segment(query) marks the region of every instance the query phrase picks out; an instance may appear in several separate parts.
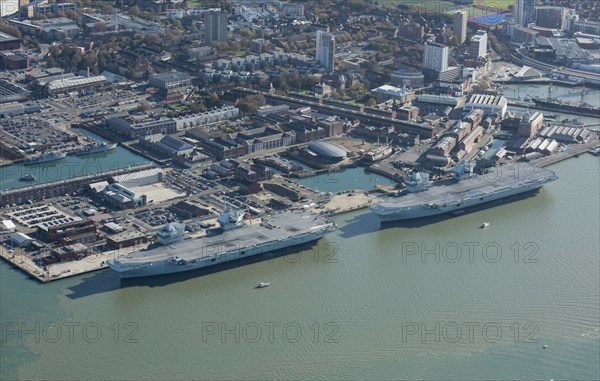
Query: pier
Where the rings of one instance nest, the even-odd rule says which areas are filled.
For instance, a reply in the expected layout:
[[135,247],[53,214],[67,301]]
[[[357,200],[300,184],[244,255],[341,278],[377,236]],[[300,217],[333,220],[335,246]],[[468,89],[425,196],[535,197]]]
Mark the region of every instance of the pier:
[[532,161],[531,163],[535,165],[540,167],[544,167],[567,159],[582,154],[587,153],[590,149],[594,149],[600,146],[600,141],[596,138],[591,138],[589,141],[583,144],[578,144],[570,145],[570,149],[566,151],[561,152]]
[[2,248],[0,251],[0,257],[5,260],[16,268],[22,271],[34,279],[42,283],[46,283],[107,268],[106,261],[128,252],[133,251],[133,247],[124,249],[92,254],[80,260],[72,261],[59,262],[45,267],[45,269],[37,265],[27,256],[22,252],[20,248],[16,248],[14,252],[10,253]]

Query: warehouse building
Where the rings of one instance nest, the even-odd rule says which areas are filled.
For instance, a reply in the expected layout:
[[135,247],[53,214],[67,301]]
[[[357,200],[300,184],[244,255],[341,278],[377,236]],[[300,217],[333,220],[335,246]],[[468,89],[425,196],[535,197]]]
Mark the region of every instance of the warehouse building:
[[11,245],[18,247],[25,247],[35,240],[22,232],[15,232],[11,234],[10,235]]
[[69,78],[55,80],[46,84],[45,91],[48,96],[53,97],[58,95],[90,88],[95,88],[104,85],[108,82],[105,77],[101,75],[98,76],[84,77],[80,76]]
[[18,38],[8,34],[0,31],[0,51],[16,50],[20,50],[20,46],[21,40]]
[[483,110],[485,116],[494,115],[498,115],[503,118],[506,114],[508,103],[507,99],[503,96],[499,96],[486,94],[473,94],[470,98],[465,104],[464,109],[466,111],[471,111],[475,109],[479,109]]
[[163,170],[160,168],[151,168],[151,169],[114,176],[112,177],[112,181],[124,187],[128,188],[153,184],[157,183],[162,181],[164,174]]
[[172,119],[168,118],[164,118],[157,120],[152,120],[135,123],[130,120],[125,119],[121,117],[111,117],[106,120],[107,127],[118,133],[129,137],[133,139],[139,139],[152,134],[171,134],[176,132],[176,122]]
[[194,146],[184,141],[169,135],[153,134],[139,140],[140,145],[145,148],[171,158],[175,156],[190,154],[194,151]]
[[99,195],[103,201],[110,205],[111,208],[119,210],[133,208],[146,205],[146,195],[140,195],[117,183],[106,185],[106,188]]
[[114,249],[119,249],[138,245],[146,243],[150,240],[147,235],[141,232],[137,231],[128,231],[125,232],[109,236],[106,241],[108,246]]

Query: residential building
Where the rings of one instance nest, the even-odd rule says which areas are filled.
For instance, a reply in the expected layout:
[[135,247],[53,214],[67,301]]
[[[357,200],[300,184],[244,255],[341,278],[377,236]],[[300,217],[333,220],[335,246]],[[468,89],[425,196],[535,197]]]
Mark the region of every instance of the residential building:
[[78,7],[77,3],[73,2],[56,2],[50,3],[49,0],[35,0],[31,2],[21,5],[20,9],[22,17],[29,18],[33,17],[37,15],[51,13],[55,14],[59,12],[63,12],[69,10],[74,10]]
[[542,27],[563,30],[565,26],[567,14],[567,9],[563,7],[555,6],[538,6],[537,9],[536,21],[536,25]]
[[0,18],[12,15],[18,12],[19,10],[19,0],[3,0],[1,1],[0,2]]
[[466,40],[467,34],[467,27],[468,15],[467,11],[457,11],[454,15],[453,31],[453,35],[456,42],[459,45],[463,44]]
[[215,41],[227,41],[227,14],[219,9],[212,9],[204,12],[205,22],[205,43],[209,44]]
[[538,32],[518,24],[510,23],[506,25],[506,32],[510,37],[512,41],[533,45],[537,36],[538,36]]
[[413,72],[405,70],[398,70],[391,73],[391,85],[405,87],[411,87],[416,88],[424,86],[424,77],[423,73],[419,72]]
[[425,42],[424,63],[424,68],[438,72],[442,72],[448,69],[448,55],[449,51],[448,47],[441,44],[430,41]]
[[483,57],[484,59],[487,55],[487,35],[486,31],[482,30],[478,30],[475,35],[471,38],[469,47],[470,55],[475,58]]
[[335,36],[333,34],[318,30],[316,36],[316,60],[331,73],[334,69]]
[[297,2],[295,3],[285,4],[283,7],[283,16],[286,17],[298,19],[304,18],[304,6],[301,2]]
[[514,7],[514,20],[517,24],[522,26],[527,27],[529,23],[536,23],[536,13],[535,0],[516,0]]
[[404,38],[415,39],[421,40],[425,34],[425,30],[424,26],[416,23],[412,23],[406,24],[400,24],[398,30],[398,35]]
[[208,125],[221,122],[226,120],[235,118],[239,116],[239,109],[234,106],[223,106],[223,107],[210,110],[201,113],[182,116],[175,118],[176,126],[177,130],[179,131],[191,128]]

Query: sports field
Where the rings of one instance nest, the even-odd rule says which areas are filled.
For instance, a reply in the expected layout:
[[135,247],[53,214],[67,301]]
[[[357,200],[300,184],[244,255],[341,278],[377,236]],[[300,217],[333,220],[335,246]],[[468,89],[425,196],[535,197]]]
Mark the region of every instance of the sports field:
[[473,4],[465,5],[458,5],[447,1],[431,0],[378,0],[379,5],[386,6],[400,4],[412,4],[424,8],[429,12],[434,12],[447,14],[451,14],[458,10],[463,10],[467,11],[470,17],[480,16],[481,15],[495,13],[508,9],[508,5],[514,5],[514,0],[474,0]]
[[487,7],[491,7],[501,9],[507,9],[510,5],[514,6],[515,2],[514,0],[475,0],[473,5],[481,5],[478,3],[482,3],[483,6]]

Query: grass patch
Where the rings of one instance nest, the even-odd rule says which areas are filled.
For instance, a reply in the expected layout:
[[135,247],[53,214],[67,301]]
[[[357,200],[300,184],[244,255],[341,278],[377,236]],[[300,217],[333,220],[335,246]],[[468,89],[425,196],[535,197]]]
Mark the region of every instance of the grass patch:
[[169,108],[175,111],[183,111],[187,109],[188,108],[184,105],[180,104],[169,104],[168,107]]
[[[509,6],[514,6],[515,2],[514,0],[482,0],[482,2],[485,7],[494,8],[499,10],[508,9]],[[476,5],[476,3],[473,4]]]

